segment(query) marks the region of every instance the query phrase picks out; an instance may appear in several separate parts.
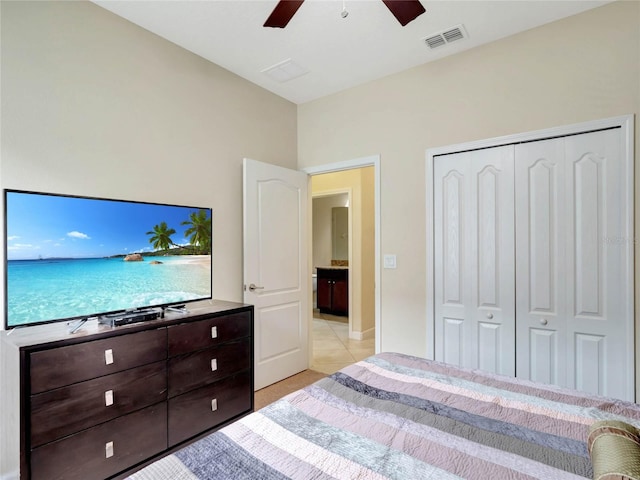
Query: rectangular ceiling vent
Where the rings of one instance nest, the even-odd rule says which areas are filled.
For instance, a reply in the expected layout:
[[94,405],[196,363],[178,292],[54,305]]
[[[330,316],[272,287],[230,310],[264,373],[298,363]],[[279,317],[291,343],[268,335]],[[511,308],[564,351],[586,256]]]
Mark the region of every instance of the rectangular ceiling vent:
[[456,41],[468,38],[468,36],[462,24],[461,24],[428,36],[423,39],[426,45],[431,49],[438,48]]
[[260,71],[275,81],[282,83],[286,82],[310,72],[306,68],[298,64],[290,59],[284,61]]

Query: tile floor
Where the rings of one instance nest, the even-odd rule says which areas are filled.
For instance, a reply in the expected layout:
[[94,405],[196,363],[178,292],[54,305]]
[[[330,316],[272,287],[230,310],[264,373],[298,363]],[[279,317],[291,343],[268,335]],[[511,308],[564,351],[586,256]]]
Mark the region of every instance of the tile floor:
[[349,339],[347,318],[323,314],[315,311],[313,322],[313,358],[311,369],[328,374],[333,373],[343,367],[374,354],[375,350],[375,339],[369,339],[360,341]]

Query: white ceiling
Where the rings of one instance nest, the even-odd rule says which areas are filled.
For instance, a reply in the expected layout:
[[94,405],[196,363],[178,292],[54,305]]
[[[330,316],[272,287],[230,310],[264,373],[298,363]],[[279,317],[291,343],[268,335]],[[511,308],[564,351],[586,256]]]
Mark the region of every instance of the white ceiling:
[[[297,104],[303,103],[462,51],[605,4],[612,0],[500,0],[496,1],[474,0],[421,0],[427,11],[405,27],[401,26],[381,0],[345,0],[348,17],[342,19],[343,0],[306,0],[285,29],[266,28],[262,26],[278,0],[92,0],[98,5],[264,88]],[[469,38],[431,50],[425,45],[424,38],[462,23]],[[281,83],[262,73],[264,69],[289,59],[309,71],[300,77]]]

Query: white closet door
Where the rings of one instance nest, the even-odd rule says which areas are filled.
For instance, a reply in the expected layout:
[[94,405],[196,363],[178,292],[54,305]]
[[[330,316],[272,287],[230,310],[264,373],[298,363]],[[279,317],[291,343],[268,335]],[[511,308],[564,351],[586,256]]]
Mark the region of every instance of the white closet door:
[[569,252],[565,248],[568,209],[566,204],[565,185],[565,169],[563,139],[520,144],[516,146],[517,166],[515,170],[515,185],[517,265],[516,274],[517,294],[516,307],[517,325],[516,360],[518,377],[549,384],[566,385],[566,293],[571,287],[568,282],[563,260]]
[[516,149],[516,241],[518,253],[517,278],[517,376],[570,387],[583,391],[633,400],[633,322],[629,310],[632,292],[628,271],[631,262],[628,245],[612,240],[629,237],[627,194],[624,173],[626,169],[622,156],[620,128],[604,131],[518,145]]
[[471,302],[470,297],[470,273],[468,253],[466,243],[466,232],[469,228],[467,201],[470,196],[470,182],[467,153],[443,156],[434,161],[434,225],[435,237],[434,241],[435,299],[435,358],[440,361],[461,366],[470,364],[470,340],[471,329],[468,321]]
[[567,258],[572,288],[568,293],[569,312],[567,323],[569,356],[567,360],[569,386],[581,390],[633,401],[633,319],[629,307],[632,303],[633,287],[628,272],[632,264],[629,245],[633,234],[627,220],[629,216],[625,175],[626,167],[622,157],[621,129],[613,129],[565,138],[565,155],[570,175],[566,183],[567,192],[571,194],[567,201],[573,219],[568,226],[568,246],[570,253]]
[[513,145],[438,157],[434,163],[435,279],[435,311],[436,359],[457,365],[510,375],[515,375],[515,322],[513,172]]

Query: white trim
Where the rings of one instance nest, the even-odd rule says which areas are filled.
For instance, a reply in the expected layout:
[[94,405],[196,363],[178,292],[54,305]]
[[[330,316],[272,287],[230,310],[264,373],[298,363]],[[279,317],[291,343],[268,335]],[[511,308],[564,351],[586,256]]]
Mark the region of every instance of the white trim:
[[636,325],[635,310],[635,250],[637,239],[635,236],[635,192],[634,188],[635,170],[635,152],[634,147],[635,127],[633,114],[625,117],[621,117],[621,126],[624,137],[624,156],[627,160],[627,204],[629,207],[629,231],[626,232],[628,241],[628,252],[630,261],[627,266],[627,280],[630,290],[630,297],[633,301],[628,306],[627,315],[634,319],[630,326],[630,330],[627,335],[633,347],[633,365],[635,376],[633,380],[635,385],[635,391],[632,384],[630,391],[634,391],[635,397],[635,401],[640,398],[640,369],[637,365],[638,359],[636,350],[640,342],[640,328]]
[[435,153],[428,149],[426,155],[426,243],[426,314],[427,340],[425,356],[428,359],[435,360],[435,282],[434,278],[435,272],[434,255],[435,244],[434,233],[434,199],[433,194],[434,178],[433,173]]
[[633,115],[624,115],[622,116],[614,117],[581,123],[555,127],[550,128],[498,137],[427,149],[427,158],[442,155],[483,148],[489,148],[498,146],[545,139],[548,138],[564,136],[602,129],[618,127],[622,127],[623,130],[628,129],[629,121],[633,127]]
[[349,334],[349,338],[351,339],[360,341],[370,339],[375,337],[375,328],[373,328],[360,332],[350,332]]
[[316,166],[307,167],[302,169],[302,171],[310,175],[328,173],[359,168],[369,166],[375,166],[379,167],[380,155],[371,155],[373,156],[362,157],[354,159]]
[[[635,242],[633,227],[635,223],[634,182],[634,116],[630,114],[591,121],[481,140],[434,148],[426,150],[426,215],[426,292],[427,336],[431,341],[427,341],[426,358],[435,359],[434,285],[434,236],[433,171],[434,157],[464,151],[539,140],[576,134],[603,129],[621,127],[624,136],[627,183],[627,202],[629,209],[627,221],[631,231],[627,232],[629,261],[627,275],[627,284],[631,290],[631,303],[628,307],[628,316],[634,320],[630,327],[633,331],[635,324],[634,310],[635,306],[634,250]],[[636,392],[636,398],[640,398],[640,369],[636,367],[635,348],[633,349]],[[635,328],[635,332],[629,332],[630,341],[636,340],[636,345],[640,345],[640,328]]]
[[310,175],[328,173],[370,166],[374,167],[375,225],[375,352],[378,353],[382,351],[382,340],[383,332],[381,322],[381,265],[380,260],[381,238],[381,182],[380,167],[381,159],[380,155],[372,155],[355,159],[317,166],[303,168],[302,171]]

